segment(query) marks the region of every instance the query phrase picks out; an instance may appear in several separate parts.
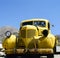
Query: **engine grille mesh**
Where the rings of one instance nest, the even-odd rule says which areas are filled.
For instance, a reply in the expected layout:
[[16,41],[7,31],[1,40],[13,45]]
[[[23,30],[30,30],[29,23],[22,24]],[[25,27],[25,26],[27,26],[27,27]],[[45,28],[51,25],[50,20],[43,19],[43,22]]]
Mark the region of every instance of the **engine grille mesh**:
[[33,38],[31,37],[35,36],[35,30],[31,29],[27,29],[29,30],[21,30],[21,37],[24,38]]

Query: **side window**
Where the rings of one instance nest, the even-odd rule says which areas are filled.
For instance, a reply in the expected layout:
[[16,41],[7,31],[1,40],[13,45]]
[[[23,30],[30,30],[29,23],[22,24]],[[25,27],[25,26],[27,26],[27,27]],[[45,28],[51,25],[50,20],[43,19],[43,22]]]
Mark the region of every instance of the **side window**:
[[50,31],[50,23],[48,23],[48,28]]

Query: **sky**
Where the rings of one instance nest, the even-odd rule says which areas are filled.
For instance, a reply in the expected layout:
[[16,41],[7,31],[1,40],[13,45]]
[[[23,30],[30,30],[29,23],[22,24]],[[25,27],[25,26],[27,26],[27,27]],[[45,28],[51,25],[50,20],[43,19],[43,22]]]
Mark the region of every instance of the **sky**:
[[[0,0],[0,27],[7,26],[12,26],[18,29],[20,28],[20,22],[27,19],[38,18],[42,18],[46,19],[50,21],[51,27],[51,32],[56,35],[56,34],[60,34],[60,0]],[[52,26],[53,24],[54,26],[53,28]]]

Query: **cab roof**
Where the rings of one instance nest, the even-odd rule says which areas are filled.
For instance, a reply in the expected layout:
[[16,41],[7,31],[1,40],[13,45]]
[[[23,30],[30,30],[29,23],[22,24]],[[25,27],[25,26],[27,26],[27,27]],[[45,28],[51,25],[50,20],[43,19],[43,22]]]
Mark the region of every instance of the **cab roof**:
[[24,20],[20,23],[26,22],[33,21],[43,21],[50,22],[46,19],[26,19],[28,20]]

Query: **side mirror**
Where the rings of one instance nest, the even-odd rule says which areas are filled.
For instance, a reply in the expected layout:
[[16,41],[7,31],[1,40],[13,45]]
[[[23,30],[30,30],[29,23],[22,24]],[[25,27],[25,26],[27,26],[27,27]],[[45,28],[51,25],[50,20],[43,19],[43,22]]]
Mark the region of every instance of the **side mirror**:
[[54,27],[54,25],[51,26]]
[[9,31],[8,30],[5,34],[5,36],[9,38],[11,36],[11,32]]
[[44,37],[47,37],[48,35],[48,30],[43,30],[42,35],[43,33]]

